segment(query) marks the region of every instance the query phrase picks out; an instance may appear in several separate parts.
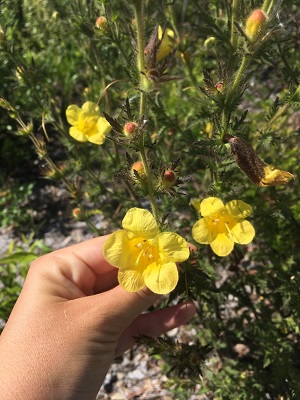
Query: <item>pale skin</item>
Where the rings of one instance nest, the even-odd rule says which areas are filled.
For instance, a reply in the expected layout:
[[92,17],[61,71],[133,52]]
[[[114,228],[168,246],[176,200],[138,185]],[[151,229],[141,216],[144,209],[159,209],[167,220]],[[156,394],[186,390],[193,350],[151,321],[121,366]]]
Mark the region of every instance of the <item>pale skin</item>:
[[135,342],[135,338],[141,334],[156,337],[189,321],[195,313],[195,306],[188,302],[149,313],[142,313],[150,306],[159,299],[159,295],[154,294],[146,288],[136,293],[128,293],[117,284],[117,270],[104,260],[102,248],[107,236],[103,236],[43,256],[36,260],[30,268],[22,291],[0,338],[0,399],[11,400],[25,399],[30,400],[94,400],[109,368],[114,358],[133,346]]

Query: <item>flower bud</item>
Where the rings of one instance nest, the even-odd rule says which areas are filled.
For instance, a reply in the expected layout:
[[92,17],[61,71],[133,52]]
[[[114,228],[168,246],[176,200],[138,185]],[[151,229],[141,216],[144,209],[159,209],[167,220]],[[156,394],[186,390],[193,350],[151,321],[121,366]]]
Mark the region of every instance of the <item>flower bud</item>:
[[125,136],[131,136],[135,131],[136,133],[136,131],[138,124],[135,122],[127,122],[124,127],[124,132]]
[[161,183],[163,188],[166,189],[170,188],[171,187],[176,183],[177,177],[175,172],[169,169],[167,169],[164,173],[162,178],[162,182]]
[[108,24],[107,23],[107,19],[103,16],[99,16],[96,21],[95,26],[100,30],[104,32],[107,31]]
[[72,214],[74,218],[79,219],[81,215],[81,211],[80,208],[77,207],[72,210]]
[[143,163],[140,161],[138,161],[134,163],[131,168],[133,175],[134,175],[134,171],[136,171],[139,175],[143,175],[145,172]]
[[248,18],[246,22],[246,25],[245,32],[247,36],[251,41],[255,41],[256,39],[263,30],[264,29],[267,18],[266,14],[261,10],[257,9],[252,12]]

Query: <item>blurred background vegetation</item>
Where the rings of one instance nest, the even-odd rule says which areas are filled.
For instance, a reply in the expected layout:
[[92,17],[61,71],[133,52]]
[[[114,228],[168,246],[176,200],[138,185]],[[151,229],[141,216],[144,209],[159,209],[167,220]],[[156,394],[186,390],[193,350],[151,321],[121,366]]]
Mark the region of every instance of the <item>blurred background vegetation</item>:
[[[270,2],[273,12],[267,39],[252,55],[239,91],[231,105],[228,132],[245,139],[265,162],[292,173],[296,179],[286,185],[259,187],[250,182],[233,161],[228,146],[222,142],[222,113],[226,96],[243,56],[251,51],[243,34],[245,20],[252,10],[262,6],[262,2],[189,0],[175,2],[145,1],[145,39],[147,43],[156,24],[173,31],[176,45],[165,75],[173,80],[153,83],[153,90],[148,94],[145,115],[149,137],[148,150],[154,177],[180,157],[178,173],[182,183],[173,192],[157,193],[161,215],[167,215],[170,226],[192,243],[191,227],[199,217],[189,204],[193,198],[215,196],[224,200],[239,199],[251,204],[254,211],[252,221],[257,235],[249,246],[239,246],[226,258],[216,257],[207,246],[198,245],[194,263],[183,263],[180,284],[166,302],[191,297],[198,302],[198,318],[193,321],[197,333],[192,344],[145,339],[152,353],[164,358],[177,399],[189,399],[196,384],[201,384],[201,394],[212,393],[214,399],[300,399],[299,331],[300,231],[299,165],[300,121],[299,98],[296,91],[299,84],[300,57],[299,8],[294,1],[287,0]],[[99,107],[122,124],[129,118],[123,107],[128,98],[134,119],[138,119],[139,75],[136,65],[136,29],[131,2],[119,0],[63,0],[1,1],[0,27],[0,94],[2,107],[0,111],[0,225],[3,232],[12,231],[14,240],[0,261],[1,299],[1,320],[6,321],[21,288],[29,264],[37,255],[51,251],[43,242],[43,236],[54,217],[70,224],[80,218],[94,234],[104,234],[118,228],[125,213],[132,206],[149,208],[149,202],[142,190],[130,180],[130,165],[126,165],[126,151],[133,162],[137,160],[136,150],[128,144],[123,145],[115,133],[101,146],[77,142],[69,136],[65,112],[68,105],[100,100]],[[224,96],[209,90],[209,82],[224,85]],[[67,194],[53,205],[54,188],[63,188]],[[107,29],[96,28],[95,22],[100,14],[107,18]],[[233,26],[232,19],[235,4],[239,5]],[[20,120],[28,129],[20,128]]]

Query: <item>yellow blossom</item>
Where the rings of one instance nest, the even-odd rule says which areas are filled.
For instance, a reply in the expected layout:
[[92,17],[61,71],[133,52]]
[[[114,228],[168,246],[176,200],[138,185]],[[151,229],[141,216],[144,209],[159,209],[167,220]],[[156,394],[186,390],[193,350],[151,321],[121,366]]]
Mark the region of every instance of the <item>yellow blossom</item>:
[[205,244],[209,244],[214,252],[219,256],[227,256],[233,249],[234,243],[247,244],[251,242],[255,235],[255,231],[251,223],[245,220],[248,216],[252,214],[252,207],[241,200],[233,200],[224,205],[220,199],[213,197],[209,197],[200,202],[196,199],[192,204],[201,214],[203,218],[197,221],[193,227],[192,232],[193,237],[198,243]]
[[116,231],[109,237],[104,246],[104,257],[110,264],[118,268],[118,280],[121,286],[127,291],[132,292],[136,292],[146,286],[155,293],[162,294],[168,293],[176,287],[178,280],[178,272],[176,262],[184,262],[189,256],[189,250],[187,242],[178,234],[171,232],[160,232],[159,228],[153,215],[147,210],[137,208],[133,208],[128,210],[122,222],[123,230]]
[[174,49],[176,45],[175,36],[174,32],[170,29],[166,29],[164,32],[160,25],[158,28],[158,39],[161,40],[158,51],[156,57],[157,62],[161,61],[162,59],[171,53]]
[[67,107],[66,114],[67,120],[72,126],[69,131],[70,135],[75,139],[81,142],[85,142],[88,141],[92,143],[100,145],[104,142],[106,134],[110,131],[111,127],[105,118],[99,116],[99,107],[93,102],[88,101],[83,104],[81,108],[76,105],[71,105]]

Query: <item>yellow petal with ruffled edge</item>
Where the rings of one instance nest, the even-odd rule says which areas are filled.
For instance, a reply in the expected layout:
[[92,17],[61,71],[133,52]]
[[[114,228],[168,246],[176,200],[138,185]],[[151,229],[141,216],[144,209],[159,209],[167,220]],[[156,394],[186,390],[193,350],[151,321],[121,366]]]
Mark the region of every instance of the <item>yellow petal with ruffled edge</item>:
[[154,240],[153,245],[158,247],[159,252],[162,263],[167,262],[182,262],[188,259],[189,255],[189,250],[188,245],[185,239],[175,233],[165,232],[158,235],[158,237]]
[[225,207],[231,216],[235,218],[242,219],[246,218],[251,215],[253,211],[252,207],[248,204],[240,200],[233,200],[228,202],[225,206]]
[[255,230],[251,223],[248,221],[243,221],[241,222],[236,224],[231,230],[232,240],[237,243],[242,244],[246,244],[250,243],[253,239],[255,235]]
[[97,104],[93,102],[88,101],[83,104],[81,109],[84,113],[86,115],[90,117],[99,117],[99,108]]
[[205,217],[200,219],[194,225],[192,229],[192,235],[195,241],[202,244],[210,244],[216,238],[217,234],[213,231],[208,229],[208,225]]
[[126,291],[131,292],[136,292],[146,286],[143,275],[138,271],[131,269],[129,270],[119,270],[118,275],[118,280],[120,284]]
[[74,126],[70,128],[69,131],[70,136],[72,137],[78,141],[82,142],[86,142],[88,140],[85,134],[81,131],[76,128],[78,127],[74,127]]
[[234,246],[234,242],[225,234],[219,234],[215,239],[215,240],[210,243],[210,245],[214,253],[221,257],[226,256],[233,250]]
[[106,241],[103,247],[103,251],[104,257],[110,264],[118,268],[128,268],[134,265],[134,261],[131,250],[130,243],[128,237],[127,232],[123,230],[119,230],[111,234]]
[[104,135],[106,135],[111,130],[111,126],[108,122],[104,117],[100,117],[97,122],[97,124],[98,132],[99,132]]
[[151,263],[146,269],[143,274],[146,286],[155,293],[160,294],[166,294],[172,291],[176,286],[178,282],[178,272],[177,267],[175,263],[168,263],[164,264],[156,263]]
[[209,216],[212,214],[216,213],[221,209],[225,206],[224,205],[223,203],[220,199],[213,197],[208,197],[201,202],[200,209],[201,215],[204,217]]
[[69,105],[66,111],[66,117],[69,124],[74,125],[78,122],[79,116],[81,112],[81,110],[78,106],[74,105]]
[[129,232],[133,233],[135,236],[150,239],[154,238],[159,234],[159,230],[156,222],[154,217],[148,210],[137,208],[130,208],[126,214],[122,222],[123,228]]
[[105,139],[105,135],[102,134],[104,133],[102,133],[96,132],[98,133],[88,136],[88,141],[94,144],[100,145],[104,143]]

